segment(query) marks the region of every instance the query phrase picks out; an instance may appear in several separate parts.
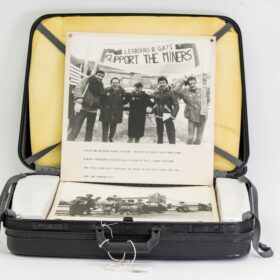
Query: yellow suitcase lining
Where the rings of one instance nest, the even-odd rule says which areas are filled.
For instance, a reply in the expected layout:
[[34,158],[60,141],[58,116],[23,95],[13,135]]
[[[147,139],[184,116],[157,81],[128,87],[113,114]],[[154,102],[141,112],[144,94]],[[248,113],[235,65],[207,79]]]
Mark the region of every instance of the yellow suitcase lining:
[[[225,21],[217,17],[197,16],[150,16],[123,15],[97,16],[57,16],[44,19],[41,23],[47,29],[59,40],[65,44],[67,32],[102,32],[113,33],[171,35],[206,36],[221,35],[217,43],[216,58],[215,129],[215,145],[238,159],[240,142],[241,124],[242,94],[242,84],[240,62],[240,52],[237,32],[231,27],[225,34],[219,32],[225,25]],[[40,31],[36,30],[33,35],[29,82],[29,103],[31,148],[33,154],[61,141],[62,131],[62,122],[64,82],[64,54],[47,39]],[[36,166],[46,166],[59,167],[61,149],[58,147],[36,161]],[[230,171],[234,169],[235,165],[216,153],[214,170]]]

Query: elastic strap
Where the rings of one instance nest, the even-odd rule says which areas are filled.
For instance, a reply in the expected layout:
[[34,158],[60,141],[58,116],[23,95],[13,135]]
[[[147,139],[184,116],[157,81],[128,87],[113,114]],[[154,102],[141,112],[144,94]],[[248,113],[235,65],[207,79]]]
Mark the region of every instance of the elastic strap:
[[[237,167],[240,167],[244,165],[244,162],[228,153],[225,151],[215,146],[214,149],[215,153],[218,154],[232,163]],[[233,27],[231,23],[227,22],[221,29],[216,32],[213,36],[216,37],[216,41],[217,41],[222,37],[228,32],[229,32],[232,27]],[[215,170],[216,174],[215,176],[217,177],[222,174],[224,174],[224,172],[222,171],[216,171]]]
[[247,212],[243,214],[243,220],[248,220],[254,218],[254,229],[252,239],[252,244],[255,251],[261,256],[265,258],[272,257],[274,253],[272,249],[266,245],[260,242],[261,229],[261,225],[259,220],[258,211],[258,197],[257,190],[255,186],[249,179],[244,176],[238,179],[245,184],[247,184],[250,189],[249,194],[250,203],[251,207],[251,211]]
[[54,35],[43,25],[41,24],[42,23],[38,24],[37,28],[50,42],[54,45],[64,54],[65,54],[65,45]]
[[7,199],[10,187],[12,185],[16,183],[21,179],[29,175],[27,174],[20,174],[12,177],[5,183],[7,184],[5,184],[0,197],[0,211],[2,211],[6,206],[6,199]]
[[261,228],[260,222],[257,216],[255,216],[255,222],[254,233],[252,239],[252,244],[255,251],[261,256],[265,258],[267,258],[272,257],[274,253],[272,249],[266,245],[260,242]]
[[[38,160],[54,149],[62,143],[60,142],[59,142],[55,144],[42,150],[37,153],[32,155],[26,159],[25,160],[26,163],[31,164]],[[244,164],[241,160],[233,156],[221,149],[215,146],[214,150],[215,152],[216,153],[223,157],[235,165],[235,166],[240,167]]]
[[9,192],[11,187],[21,179],[33,173],[24,173],[22,174],[16,175],[10,178],[5,184],[0,197],[0,231],[1,229],[1,223],[3,220],[8,209],[7,209],[9,198]]
[[33,163],[41,158],[51,151],[53,150],[61,144],[61,142],[59,142],[42,150],[32,155],[25,159],[25,162],[29,165],[33,164]]
[[227,23],[219,30],[212,36],[215,36],[216,37],[216,41],[217,41],[229,31],[231,31],[229,30],[233,27],[231,23],[227,22],[229,23]]
[[244,164],[244,162],[228,153],[225,151],[221,149],[216,146],[214,148],[214,152],[218,154],[229,161],[235,165],[235,166],[240,167]]
[[[65,45],[43,25],[41,23],[39,24],[38,24],[37,28],[50,42],[58,48],[61,52],[65,54]],[[231,23],[227,22],[222,28],[216,32],[213,36],[215,36],[217,41],[227,33],[233,27]]]
[[244,183],[249,186],[250,190],[248,193],[249,194],[249,198],[250,202],[251,210],[253,212],[254,216],[259,217],[258,208],[258,195],[256,187],[247,177],[243,176],[239,178],[238,179],[238,180]]

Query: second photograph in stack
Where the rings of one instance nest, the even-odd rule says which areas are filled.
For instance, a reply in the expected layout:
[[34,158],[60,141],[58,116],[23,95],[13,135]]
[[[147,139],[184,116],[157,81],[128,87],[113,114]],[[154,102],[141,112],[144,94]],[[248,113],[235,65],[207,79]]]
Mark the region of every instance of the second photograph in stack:
[[159,221],[174,222],[219,222],[215,193],[213,186],[160,187],[150,187],[124,186],[86,183],[64,182],[60,182],[56,197],[48,218],[49,219],[84,220],[117,221],[122,221],[124,217],[129,217],[136,221],[148,221],[155,222]]

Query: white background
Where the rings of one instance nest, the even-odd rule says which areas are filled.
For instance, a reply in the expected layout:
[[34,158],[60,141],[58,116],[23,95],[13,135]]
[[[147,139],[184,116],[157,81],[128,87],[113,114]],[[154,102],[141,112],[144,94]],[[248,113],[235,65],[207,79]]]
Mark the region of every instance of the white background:
[[2,229],[0,248],[0,277],[12,279],[56,279],[60,278],[71,279],[91,278],[118,279],[142,278],[157,279],[183,278],[187,279],[244,279],[253,277],[257,279],[265,278],[272,279],[279,279],[280,269],[279,263],[280,195],[279,187],[280,155],[280,54],[280,21],[279,17],[280,7],[280,1],[276,0],[191,0],[174,0],[170,1],[158,0],[127,1],[107,0],[96,1],[92,0],[50,0],[46,1],[38,0],[0,0],[0,110],[0,190],[7,178],[17,173],[25,171],[17,156],[17,147],[22,97],[29,32],[31,25],[36,18],[47,13],[80,12],[135,12],[192,13],[226,15],[236,20],[239,24],[243,34],[249,122],[251,155],[248,166],[249,170],[248,175],[258,187],[260,202],[260,216],[262,223],[262,241],[272,246],[275,252],[274,258],[268,259],[262,259],[253,252],[244,259],[232,261],[199,261],[161,262],[157,261],[137,262],[135,267],[145,269],[148,273],[109,272],[104,269],[106,262],[98,260],[56,259],[20,257],[11,255],[5,245],[5,238]]

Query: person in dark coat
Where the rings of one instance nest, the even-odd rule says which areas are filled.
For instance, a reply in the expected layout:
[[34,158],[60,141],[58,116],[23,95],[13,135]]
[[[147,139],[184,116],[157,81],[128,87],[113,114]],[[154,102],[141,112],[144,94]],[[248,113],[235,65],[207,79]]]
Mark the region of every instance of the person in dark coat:
[[99,70],[93,75],[85,78],[78,84],[74,90],[74,117],[72,121],[70,134],[69,132],[68,137],[68,141],[75,141],[80,131],[85,119],[87,119],[86,124],[85,141],[92,141],[92,136],[95,122],[98,109],[100,105],[100,99],[102,94],[104,90],[103,82],[102,81],[105,75],[104,71]]
[[128,122],[128,143],[132,143],[135,138],[135,143],[139,143],[140,138],[144,136],[146,117],[146,111],[147,107],[153,107],[153,103],[150,99],[148,95],[143,91],[142,90],[143,86],[142,83],[137,83],[134,85],[135,89],[132,93],[127,96],[127,102],[128,102],[130,106]]
[[122,122],[123,114],[123,106],[125,102],[125,93],[124,89],[120,85],[120,81],[117,77],[113,77],[110,82],[111,86],[105,90],[101,97],[101,111],[99,120],[102,122],[102,142],[113,142],[113,138],[116,132],[117,124]]
[[68,110],[68,118],[69,122],[68,127],[68,131],[70,131],[72,129],[75,118],[76,114],[75,116],[74,107],[75,103],[74,101],[74,97],[72,93],[73,92],[75,91],[75,86],[70,84],[69,87],[69,91],[71,94],[69,95]]
[[175,144],[176,140],[175,127],[173,122],[175,119],[179,110],[179,104],[176,96],[170,88],[168,84],[168,80],[164,76],[158,77],[158,89],[150,96],[155,99],[155,104],[153,108],[153,111],[156,117],[157,133],[158,140],[157,141],[158,145],[163,143],[163,136],[164,126],[165,124],[169,144]]

